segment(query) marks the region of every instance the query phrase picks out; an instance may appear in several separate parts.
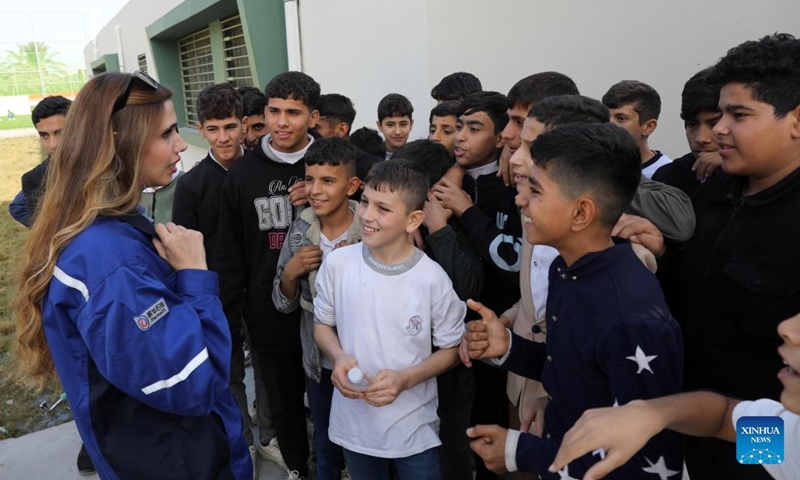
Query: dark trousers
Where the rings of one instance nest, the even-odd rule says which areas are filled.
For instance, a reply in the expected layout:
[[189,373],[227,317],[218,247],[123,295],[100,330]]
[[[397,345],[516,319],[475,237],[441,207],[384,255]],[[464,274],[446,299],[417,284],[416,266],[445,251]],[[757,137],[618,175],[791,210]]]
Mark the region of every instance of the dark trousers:
[[305,410],[303,398],[305,390],[305,376],[302,366],[302,351],[275,352],[261,344],[254,344],[250,347],[256,349],[257,354],[255,360],[259,362],[266,390],[270,411],[280,450],[289,470],[297,470],[300,476],[308,476],[307,462],[309,455]]
[[[480,361],[475,361],[472,368],[474,375],[476,395],[472,413],[472,424],[491,425],[495,424],[508,428],[508,402],[506,390],[507,375],[505,371]],[[499,477],[487,469],[479,456],[475,455],[476,480],[495,479]]]
[[456,367],[437,377],[437,381],[439,405],[437,413],[440,420],[440,437],[442,444],[439,449],[441,471],[443,480],[473,480],[473,455],[469,445],[469,440],[465,432],[471,425],[472,406],[475,398],[475,385],[472,371],[460,363]]
[[331,378],[332,371],[322,368],[320,383],[308,378],[308,395],[313,417],[317,465],[317,480],[340,480],[341,472],[343,465],[343,457],[342,448],[330,441],[328,434],[331,407],[334,388]]

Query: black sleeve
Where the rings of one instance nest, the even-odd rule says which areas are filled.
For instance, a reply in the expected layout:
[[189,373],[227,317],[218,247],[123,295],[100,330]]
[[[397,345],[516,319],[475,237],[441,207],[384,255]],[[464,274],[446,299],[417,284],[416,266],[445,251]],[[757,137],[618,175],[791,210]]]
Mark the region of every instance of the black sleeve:
[[189,182],[193,179],[185,175],[178,179],[173,199],[172,214],[172,221],[176,224],[192,230],[200,230],[198,214],[198,196],[193,184]]
[[425,242],[430,249],[432,258],[443,268],[453,283],[454,291],[463,302],[469,299],[478,300],[483,284],[483,273],[478,255],[471,246],[467,235],[457,223],[454,222],[425,237]]
[[238,324],[243,312],[245,288],[247,284],[247,274],[244,262],[243,213],[239,210],[238,191],[235,182],[235,177],[228,172],[222,187],[220,197],[220,210],[215,255],[215,268],[219,276],[220,290],[220,299],[230,326]]
[[41,196],[44,188],[44,180],[49,162],[49,158],[24,174],[21,180],[22,187],[25,197],[25,205],[29,218],[33,219]]

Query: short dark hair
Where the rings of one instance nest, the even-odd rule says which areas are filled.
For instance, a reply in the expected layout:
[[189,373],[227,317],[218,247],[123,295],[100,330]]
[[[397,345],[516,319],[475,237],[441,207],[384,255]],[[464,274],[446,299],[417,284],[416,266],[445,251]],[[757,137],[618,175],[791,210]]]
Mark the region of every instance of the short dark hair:
[[305,166],[320,165],[343,166],[348,177],[352,177],[356,176],[356,159],[358,155],[357,149],[345,139],[336,137],[316,139],[309,147],[304,157]]
[[562,126],[542,134],[531,144],[531,154],[535,165],[547,170],[548,175],[559,187],[564,195],[575,198],[588,189],[598,206],[600,222],[611,229],[631,202],[637,190],[641,175],[641,162],[639,150],[632,136],[625,130],[613,124],[577,124]]
[[602,103],[610,109],[619,108],[626,105],[631,105],[634,110],[639,116],[639,125],[653,119],[657,120],[660,114],[661,106],[661,100],[657,91],[649,85],[639,81],[631,80],[623,80],[613,85],[602,98]]
[[429,124],[432,123],[433,117],[436,116],[442,117],[451,116],[458,118],[460,110],[460,101],[452,101],[445,101],[435,106],[431,111],[429,118]]
[[403,95],[395,93],[390,93],[381,99],[378,105],[377,111],[378,115],[378,121],[381,122],[388,117],[402,117],[406,116],[412,119],[413,107],[410,101]]
[[708,67],[693,75],[685,84],[682,93],[680,117],[685,121],[694,120],[699,113],[704,111],[711,112],[719,112],[719,94],[720,90],[719,85],[712,84],[707,81],[714,67]]
[[288,99],[300,101],[306,105],[310,112],[317,111],[320,94],[320,85],[310,76],[301,72],[291,71],[280,73],[271,79],[265,88],[265,94],[268,101],[272,98]]
[[378,191],[398,192],[406,206],[407,213],[423,209],[429,189],[427,177],[419,167],[410,161],[402,159],[392,159],[394,160],[378,163],[372,167],[365,181],[366,186]]
[[219,120],[225,119],[231,117],[242,119],[243,115],[243,108],[241,96],[231,84],[227,83],[222,83],[209,86],[203,89],[198,95],[195,105],[199,123],[202,124],[206,121],[214,119]]
[[534,74],[519,80],[510,90],[507,97],[507,108],[512,109],[519,105],[523,106],[529,109],[534,104],[549,96],[564,95],[578,95],[579,91],[577,86],[571,78],[561,73],[552,71],[547,71]]
[[384,158],[386,154],[384,141],[376,130],[366,127],[362,127],[352,132],[349,137],[350,143],[360,149],[368,153]]
[[444,101],[461,100],[469,94],[481,91],[483,90],[480,80],[473,74],[466,72],[456,72],[443,77],[438,84],[433,87],[431,91],[431,97],[440,102]]
[[356,116],[356,111],[351,100],[347,97],[343,95],[335,93],[321,95],[319,99],[318,108],[320,115],[332,120],[346,123],[348,127],[347,133],[349,133]]
[[62,115],[66,116],[72,101],[62,96],[48,96],[41,100],[34,108],[31,113],[31,116],[34,126],[44,119],[57,115]]
[[265,94],[259,89],[255,87],[240,87],[238,90],[242,100],[243,110],[243,116],[258,115],[263,115],[266,107],[267,101]]
[[610,121],[609,111],[599,100],[579,95],[559,95],[545,98],[535,103],[528,115],[529,118],[534,118],[544,125],[547,130],[568,124],[579,123],[583,124],[606,123]]
[[494,133],[496,134],[502,131],[508,122],[509,118],[507,114],[506,101],[506,96],[498,92],[486,91],[469,94],[460,104],[458,116],[469,115],[479,112],[485,112],[494,124]]
[[426,139],[421,139],[406,143],[396,151],[393,157],[401,158],[415,164],[426,173],[429,181],[429,188],[439,181],[444,174],[456,163],[444,146]]
[[741,83],[750,89],[754,99],[773,106],[776,118],[782,118],[800,104],[800,41],[790,34],[784,33],[776,33],[754,41],[747,41],[729,50],[713,68],[709,81],[721,87],[729,83]]

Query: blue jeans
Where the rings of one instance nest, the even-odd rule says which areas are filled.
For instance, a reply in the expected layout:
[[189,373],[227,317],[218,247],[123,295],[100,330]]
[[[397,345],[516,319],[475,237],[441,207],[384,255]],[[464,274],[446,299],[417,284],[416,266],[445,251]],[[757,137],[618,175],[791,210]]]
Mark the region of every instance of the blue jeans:
[[317,474],[317,480],[337,480],[341,479],[342,459],[342,448],[330,441],[328,436],[329,420],[334,386],[331,379],[332,371],[322,368],[320,382],[316,382],[312,379],[308,378],[308,393],[314,426],[314,438],[316,450]]
[[344,449],[344,455],[351,477],[355,480],[389,480],[389,462],[395,463],[400,480],[441,480],[438,446],[408,457],[392,459],[387,459],[361,454]]

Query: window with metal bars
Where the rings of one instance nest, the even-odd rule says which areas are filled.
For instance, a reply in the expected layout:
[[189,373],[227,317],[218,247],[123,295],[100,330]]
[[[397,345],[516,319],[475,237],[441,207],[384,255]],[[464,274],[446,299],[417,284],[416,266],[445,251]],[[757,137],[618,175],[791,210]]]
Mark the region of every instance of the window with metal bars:
[[248,86],[253,86],[252,72],[249,63],[248,53],[243,29],[240,16],[236,16],[221,21],[221,26],[223,41],[223,49],[226,80],[234,86],[238,88]]
[[147,73],[147,67],[146,54],[142,54],[137,56],[138,69],[146,73]]
[[198,123],[198,119],[195,106],[195,101],[199,93],[205,88],[214,84],[214,76],[210,30],[206,28],[179,40],[178,44],[181,70],[181,79],[184,96],[184,104],[186,115],[187,125],[194,125]]

